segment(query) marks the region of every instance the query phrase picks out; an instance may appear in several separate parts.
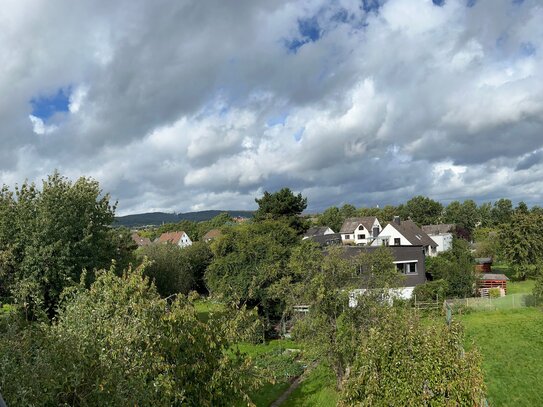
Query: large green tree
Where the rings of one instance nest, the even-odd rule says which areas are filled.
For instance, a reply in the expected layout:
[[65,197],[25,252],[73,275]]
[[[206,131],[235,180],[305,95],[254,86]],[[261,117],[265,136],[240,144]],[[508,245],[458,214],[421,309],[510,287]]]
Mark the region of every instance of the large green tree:
[[284,188],[274,193],[264,192],[264,194],[260,199],[256,198],[255,200],[259,207],[254,215],[254,221],[273,220],[284,220],[288,222],[290,226],[300,233],[307,229],[308,225],[303,220],[300,216],[307,206],[307,198],[304,198],[300,192],[297,196],[288,188]]
[[176,405],[199,406],[225,406],[236,405],[242,400],[249,401],[247,393],[257,377],[246,357],[237,351],[232,341],[236,337],[240,323],[245,321],[245,312],[229,310],[234,317],[227,317],[225,313],[212,314],[206,322],[201,321],[191,301],[181,295],[171,302],[162,299],[140,270],[129,271],[120,278],[114,270],[100,273],[89,289],[79,285],[66,293],[58,316],[52,324],[22,323],[16,320],[14,315],[8,318],[0,318],[0,388],[9,406],[62,405],[87,406],[165,406]]
[[419,195],[412,198],[401,208],[403,213],[399,214],[404,218],[409,218],[419,225],[435,224],[440,222],[443,210],[443,206],[442,204],[427,197]]
[[31,314],[39,309],[46,310],[49,316],[53,316],[61,293],[65,287],[77,282],[82,271],[86,268],[90,273],[95,269],[106,267],[114,260],[125,263],[122,257],[127,254],[122,238],[114,237],[109,229],[113,221],[115,206],[111,204],[109,195],[103,194],[97,181],[89,178],[81,178],[73,183],[56,172],[43,181],[41,189],[32,184],[26,182],[12,192],[5,186],[0,193],[0,211],[3,219],[0,223],[0,277],[9,284],[9,289],[20,302],[28,305]]
[[455,201],[452,202],[445,208],[443,217],[445,222],[454,224],[458,227],[463,228],[471,235],[480,221],[480,214],[476,203],[472,200],[466,200],[462,203]]

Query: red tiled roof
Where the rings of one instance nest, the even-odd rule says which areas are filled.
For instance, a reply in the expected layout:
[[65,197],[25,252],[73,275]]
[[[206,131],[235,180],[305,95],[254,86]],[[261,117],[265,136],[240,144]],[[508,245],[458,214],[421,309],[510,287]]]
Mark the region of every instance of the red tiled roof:
[[166,243],[168,242],[173,244],[178,245],[182,237],[185,233],[184,231],[179,231],[177,232],[170,232],[164,233],[158,238],[158,242],[161,243]]

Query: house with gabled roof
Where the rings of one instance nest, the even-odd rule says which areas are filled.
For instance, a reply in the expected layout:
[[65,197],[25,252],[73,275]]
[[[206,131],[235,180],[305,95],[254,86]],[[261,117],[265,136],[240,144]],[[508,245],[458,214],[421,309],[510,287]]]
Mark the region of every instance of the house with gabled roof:
[[354,217],[345,219],[340,231],[342,242],[343,244],[366,245],[371,243],[381,233],[382,228],[376,216],[368,216],[366,217]]
[[446,251],[452,248],[453,234],[456,229],[456,224],[437,224],[435,225],[426,225],[422,226],[422,230],[433,240],[438,244],[437,251],[438,253]]
[[206,242],[210,242],[215,239],[219,237],[222,234],[220,230],[218,229],[213,229],[209,231],[202,237],[202,240]]
[[188,235],[183,231],[177,231],[175,232],[171,232],[163,233],[157,240],[158,243],[168,243],[176,245],[180,247],[186,247],[192,245],[192,242]]
[[312,227],[307,230],[304,234],[302,238],[304,240],[310,238],[321,236],[329,235],[335,233],[332,229],[326,226],[319,226],[315,227]]
[[133,232],[131,236],[132,239],[138,247],[142,247],[147,246],[151,244],[151,240],[149,238],[145,237],[141,237],[137,232]]
[[384,245],[389,246],[422,246],[426,256],[433,256],[437,255],[437,250],[438,244],[414,222],[410,220],[401,220],[399,216],[395,216],[393,221],[383,228],[378,238],[372,242],[372,246]]

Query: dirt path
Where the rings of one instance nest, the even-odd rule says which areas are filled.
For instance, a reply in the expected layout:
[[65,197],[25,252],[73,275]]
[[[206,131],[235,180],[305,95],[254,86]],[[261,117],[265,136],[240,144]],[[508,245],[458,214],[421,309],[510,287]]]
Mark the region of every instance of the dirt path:
[[302,374],[295,379],[293,381],[287,390],[280,395],[269,407],[278,407],[282,405],[288,398],[295,389],[299,387],[300,384],[304,381],[307,376],[318,364],[317,362],[313,362],[306,368]]

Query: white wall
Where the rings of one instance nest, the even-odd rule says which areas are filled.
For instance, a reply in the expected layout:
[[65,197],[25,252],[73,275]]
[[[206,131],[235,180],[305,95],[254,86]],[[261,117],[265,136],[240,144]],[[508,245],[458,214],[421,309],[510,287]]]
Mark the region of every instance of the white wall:
[[[400,238],[400,245],[411,245],[411,243],[399,232],[394,228],[389,223],[381,232],[379,236],[382,237],[389,237],[389,245],[392,246],[394,245],[394,238]],[[372,246],[381,246],[383,240],[379,239],[372,243]]]
[[[415,287],[403,287],[399,288],[389,289],[390,296],[389,301],[390,305],[392,305],[392,299],[394,298],[407,300],[412,298],[413,292]],[[354,289],[349,294],[349,307],[353,308],[357,306],[358,302],[357,298],[362,295],[368,290],[364,289]]]
[[186,247],[192,245],[192,241],[191,240],[186,233],[184,233],[179,241],[178,245],[181,247]]
[[437,251],[438,253],[446,251],[452,248],[452,242],[453,238],[451,233],[445,233],[443,234],[429,234],[430,237],[438,244]]
[[[357,245],[364,245],[368,244],[368,240],[372,241],[372,231],[374,227],[378,227],[381,232],[381,226],[378,220],[376,218],[372,226],[372,230],[368,231],[362,224],[359,224],[353,233],[349,233],[341,234],[342,242],[345,243],[353,243]],[[365,235],[365,238],[361,239],[357,237],[361,234]],[[345,239],[348,234],[350,237],[349,239]]]

